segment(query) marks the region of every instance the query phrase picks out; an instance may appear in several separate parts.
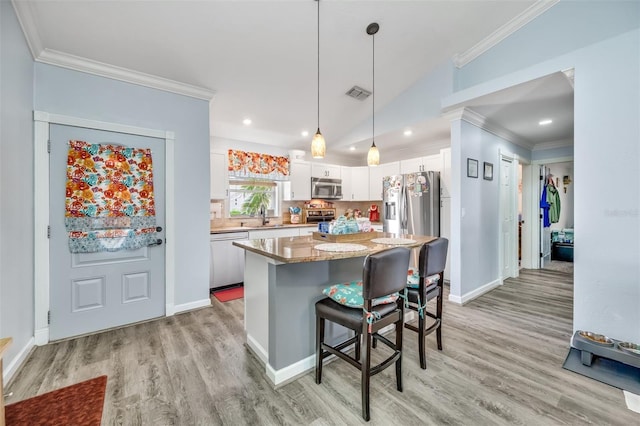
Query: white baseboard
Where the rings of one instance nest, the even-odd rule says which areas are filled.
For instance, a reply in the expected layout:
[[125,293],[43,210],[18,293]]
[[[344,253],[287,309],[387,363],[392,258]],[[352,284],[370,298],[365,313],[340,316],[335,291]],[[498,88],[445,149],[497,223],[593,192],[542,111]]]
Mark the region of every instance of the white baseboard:
[[209,298],[203,299],[196,301],[183,304],[174,305],[172,309],[173,313],[169,313],[171,312],[167,305],[166,314],[167,316],[171,316],[171,315],[196,309],[209,306],[211,305],[211,300]]
[[266,363],[266,372],[268,377],[275,386],[282,385],[306,373],[310,370],[315,368],[316,356],[314,354],[286,367],[276,371],[270,364]]
[[498,287],[503,284],[502,280],[497,279],[480,287],[472,291],[461,296],[457,296],[449,295],[448,301],[459,305],[463,305],[469,302]]
[[49,343],[49,327],[39,329],[35,330],[34,337],[35,342],[34,340],[35,345],[40,346],[41,346],[45,345]]
[[268,352],[251,336],[247,334],[246,337],[246,341],[248,346],[254,353],[264,365],[268,365]]
[[5,368],[3,372],[2,371],[4,383],[7,383],[12,377],[26,359],[29,354],[31,350],[35,345],[35,339],[31,338],[15,357],[5,364]]

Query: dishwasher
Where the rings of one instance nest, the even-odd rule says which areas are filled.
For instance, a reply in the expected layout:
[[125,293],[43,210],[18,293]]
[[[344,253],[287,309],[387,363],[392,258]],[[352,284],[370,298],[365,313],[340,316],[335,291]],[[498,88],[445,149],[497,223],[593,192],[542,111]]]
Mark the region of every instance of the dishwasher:
[[234,232],[232,233],[211,234],[210,239],[210,289],[235,284],[242,283],[244,279],[244,250],[232,245],[233,241],[248,240],[249,236],[248,232]]

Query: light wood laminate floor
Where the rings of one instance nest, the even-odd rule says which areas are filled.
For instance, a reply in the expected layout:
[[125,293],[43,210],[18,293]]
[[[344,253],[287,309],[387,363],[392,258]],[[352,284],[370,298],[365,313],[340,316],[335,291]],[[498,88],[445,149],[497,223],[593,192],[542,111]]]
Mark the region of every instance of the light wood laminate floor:
[[[275,390],[264,376],[264,368],[244,346],[243,325],[243,302],[238,300],[220,304],[214,297],[211,307],[119,329],[36,348],[6,390],[13,393],[7,404],[103,374],[109,375],[103,419],[105,425],[349,425],[365,423],[361,417],[359,372],[340,359],[325,366],[322,385],[315,385],[313,372]],[[393,367],[373,377],[371,388],[371,425],[529,425],[640,424],[640,415],[626,408],[622,391],[562,369],[572,332],[572,276],[561,272],[523,270],[519,277],[462,307],[445,302],[442,353],[435,349],[435,333],[427,338],[427,371],[419,369],[416,334],[405,329],[403,369],[404,393],[396,392]]]

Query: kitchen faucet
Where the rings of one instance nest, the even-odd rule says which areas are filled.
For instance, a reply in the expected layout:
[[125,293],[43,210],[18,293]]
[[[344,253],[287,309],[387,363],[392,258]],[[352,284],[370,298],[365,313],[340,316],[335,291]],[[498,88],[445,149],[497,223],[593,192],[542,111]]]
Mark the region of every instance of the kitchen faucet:
[[269,219],[267,219],[267,210],[265,206],[261,206],[260,210],[260,214],[262,218],[262,225],[265,225],[269,223]]

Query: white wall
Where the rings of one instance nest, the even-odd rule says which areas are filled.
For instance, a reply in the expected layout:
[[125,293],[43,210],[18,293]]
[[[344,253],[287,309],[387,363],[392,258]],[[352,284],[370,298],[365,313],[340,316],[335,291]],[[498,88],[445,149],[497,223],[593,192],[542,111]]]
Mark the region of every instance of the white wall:
[[46,112],[154,129],[175,131],[175,165],[176,271],[175,304],[179,305],[209,299],[209,173],[210,169],[209,154],[209,103],[205,101],[45,64],[35,63],[35,109]]
[[0,337],[11,337],[15,340],[4,357],[4,371],[13,374],[20,358],[24,357],[32,345],[34,324],[33,285],[33,272],[34,268],[33,245],[33,134],[32,114],[33,104],[33,60],[10,2],[2,1],[0,5]]
[[[468,99],[565,69],[575,68],[574,123],[575,144],[574,149],[575,232],[579,241],[574,250],[574,328],[594,331],[621,340],[640,341],[640,207],[640,129],[637,121],[640,114],[640,11],[640,2],[561,2],[461,70],[457,77],[457,86],[468,88],[451,96],[457,99]],[[498,62],[505,67],[495,67]]]

